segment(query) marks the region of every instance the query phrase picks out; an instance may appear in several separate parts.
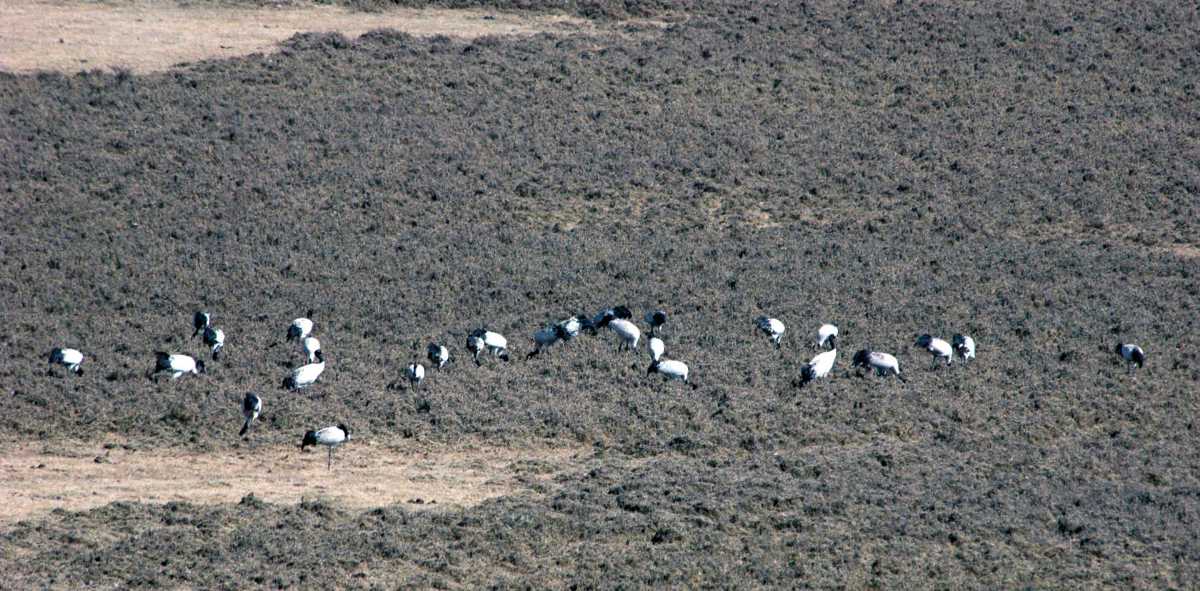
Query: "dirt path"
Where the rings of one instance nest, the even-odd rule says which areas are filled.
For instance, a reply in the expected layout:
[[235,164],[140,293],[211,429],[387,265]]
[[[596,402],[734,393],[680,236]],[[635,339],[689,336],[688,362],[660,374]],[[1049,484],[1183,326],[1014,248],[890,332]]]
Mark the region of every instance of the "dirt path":
[[1048,240],[1066,240],[1074,242],[1091,241],[1112,242],[1129,249],[1169,254],[1186,259],[1200,258],[1200,244],[1193,243],[1159,244],[1146,244],[1140,239],[1138,226],[1126,226],[1110,225],[1097,228],[1086,226],[1078,221],[1047,224],[1040,224],[1011,229],[1006,233],[1009,237],[1031,242],[1038,242]]
[[7,450],[0,457],[0,479],[5,483],[6,499],[0,506],[0,523],[35,517],[55,509],[84,510],[116,501],[218,503],[236,502],[249,492],[272,503],[297,503],[303,498],[322,498],[355,510],[397,503],[433,509],[449,506],[470,506],[498,496],[513,494],[551,480],[556,474],[571,467],[587,450],[583,448],[536,448],[468,447],[414,451],[354,441],[338,451],[332,472],[327,470],[325,449],[300,453],[296,447],[247,447],[203,453],[166,450],[129,451],[119,447],[107,450],[92,442],[81,446],[26,444]]
[[377,28],[392,28],[420,36],[445,35],[467,39],[487,35],[529,35],[541,32],[588,31],[596,26],[589,20],[565,16],[512,14],[477,10],[394,9],[379,13],[353,12],[340,7],[311,5],[277,8],[203,7],[181,7],[170,2],[136,0],[98,3],[90,2],[42,0],[0,0],[0,70],[19,73],[46,70],[69,72],[99,68],[124,67],[140,73],[163,70],[182,62],[274,51],[280,42],[301,31],[338,31],[352,38]]

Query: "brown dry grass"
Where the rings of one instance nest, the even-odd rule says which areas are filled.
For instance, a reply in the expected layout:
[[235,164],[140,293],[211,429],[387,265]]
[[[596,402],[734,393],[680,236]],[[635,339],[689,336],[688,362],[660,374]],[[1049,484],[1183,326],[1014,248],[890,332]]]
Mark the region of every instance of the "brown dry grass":
[[19,73],[49,70],[66,72],[121,67],[140,73],[163,70],[180,63],[274,51],[280,42],[300,32],[339,32],[352,38],[374,29],[390,28],[418,36],[446,35],[463,39],[492,35],[530,35],[542,32],[587,30],[595,26],[585,19],[560,15],[521,15],[473,10],[397,9],[379,13],[356,12],[341,7],[309,5],[279,8],[215,7],[185,7],[146,1],[90,3],[37,0],[8,0],[0,3],[0,70]]
[[305,499],[327,500],[348,508],[363,509],[404,502],[415,508],[464,507],[497,497],[512,495],[551,478],[571,465],[582,450],[566,447],[517,449],[491,446],[457,446],[453,448],[401,449],[365,441],[352,441],[337,451],[332,472],[326,469],[326,450],[303,453],[293,446],[249,447],[204,453],[169,450],[138,451],[110,445],[104,450],[93,444],[47,446],[35,443],[19,445],[0,456],[0,475],[11,490],[0,510],[0,523],[36,517],[57,508],[75,511],[94,508],[116,501],[153,502],[230,503],[250,493],[271,503],[295,503]]

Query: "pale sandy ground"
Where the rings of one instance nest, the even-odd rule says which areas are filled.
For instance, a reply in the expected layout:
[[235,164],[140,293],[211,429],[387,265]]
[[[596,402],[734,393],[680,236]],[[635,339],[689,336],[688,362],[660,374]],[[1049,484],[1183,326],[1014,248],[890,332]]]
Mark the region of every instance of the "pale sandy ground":
[[[274,51],[282,41],[300,32],[336,31],[353,38],[374,29],[391,28],[419,36],[445,35],[462,39],[493,35],[530,35],[542,32],[595,32],[600,25],[616,31],[620,24],[598,25],[585,19],[561,15],[530,15],[478,10],[395,9],[377,13],[356,12],[333,6],[319,5],[253,8],[212,6],[182,7],[170,1],[132,0],[90,2],[51,0],[0,0],[0,71],[23,73],[45,70],[65,72],[122,67],[140,73],[164,70],[180,63]],[[658,26],[663,24],[646,21],[643,25]]]
[[510,448],[478,445],[416,450],[352,441],[336,452],[332,470],[327,470],[325,449],[302,453],[295,447],[243,447],[201,453],[166,449],[130,450],[117,446],[105,450],[102,443],[28,443],[0,451],[0,481],[4,481],[5,501],[0,504],[0,524],[45,515],[57,507],[78,512],[117,501],[216,503],[234,503],[250,492],[266,502],[290,504],[306,499],[327,501],[348,509],[363,509],[405,502],[409,507],[430,509],[471,506],[496,497],[510,495],[549,485],[557,473],[577,467],[586,458],[587,448],[546,447]]

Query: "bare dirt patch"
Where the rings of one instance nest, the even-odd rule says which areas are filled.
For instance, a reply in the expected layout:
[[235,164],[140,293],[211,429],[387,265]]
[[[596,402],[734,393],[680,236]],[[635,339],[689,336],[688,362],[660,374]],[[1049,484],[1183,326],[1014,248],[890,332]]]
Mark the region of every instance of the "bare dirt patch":
[[1150,252],[1170,254],[1185,259],[1200,258],[1200,246],[1189,243],[1180,243],[1168,244],[1152,236],[1148,239],[1143,236],[1143,229],[1133,226],[1110,225],[1092,226],[1076,222],[1063,222],[1014,228],[1008,232],[1009,236],[1017,239],[1035,241],[1060,240],[1068,240],[1076,242],[1095,241],[1114,243],[1122,247]]
[[69,72],[99,68],[123,67],[139,73],[163,70],[182,62],[274,51],[280,42],[300,32],[338,32],[353,38],[373,29],[390,28],[418,36],[445,35],[462,39],[493,35],[530,35],[543,32],[572,32],[592,29],[594,25],[585,19],[561,15],[523,15],[475,10],[397,9],[379,13],[364,13],[333,6],[293,6],[280,8],[192,7],[144,2],[89,3],[30,0],[10,0],[0,4],[0,70],[19,73],[47,70]]
[[118,447],[106,450],[91,444],[74,452],[65,446],[21,445],[0,457],[0,474],[11,490],[0,510],[0,523],[44,515],[54,509],[85,510],[117,501],[159,503],[177,501],[205,504],[234,502],[250,493],[268,502],[288,504],[314,498],[357,509],[404,503],[416,508],[465,507],[542,484],[567,467],[582,451],[574,448],[455,447],[413,451],[365,442],[351,442],[335,455],[333,470],[327,470],[325,449],[303,453],[293,446],[245,447],[235,450],[201,453],[172,450],[132,451]]
[[1178,244],[1168,248],[1168,250],[1178,256],[1185,258],[1200,258],[1200,246],[1182,244]]

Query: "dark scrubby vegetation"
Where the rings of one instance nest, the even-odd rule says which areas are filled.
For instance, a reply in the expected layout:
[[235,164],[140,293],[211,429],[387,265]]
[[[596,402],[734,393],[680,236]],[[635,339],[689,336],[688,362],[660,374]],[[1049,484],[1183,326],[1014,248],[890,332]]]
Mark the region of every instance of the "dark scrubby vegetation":
[[334,4],[355,10],[377,12],[395,8],[436,9],[469,9],[527,13],[568,14],[592,19],[603,20],[706,14],[719,8],[721,3],[695,0],[458,0],[188,0],[177,0],[182,6],[234,5],[284,7],[317,4]]
[[565,13],[596,19],[640,18],[690,12],[694,12],[705,3],[700,2],[657,0],[345,0],[344,5],[359,10],[376,11],[399,7],[408,8],[493,9],[507,11],[530,11]]
[[[133,585],[306,585],[326,573],[341,585],[513,583],[688,586],[735,577],[741,584],[1050,586],[1187,587],[1196,585],[1196,348],[1197,126],[1194,9],[1172,5],[882,6],[715,4],[658,34],[457,41],[376,32],[354,41],[335,35],[297,36],[284,52],[148,76],[92,74],[0,78],[0,192],[2,437],[99,440],[114,432],[152,446],[225,447],[239,429],[238,401],[247,389],[264,394],[263,443],[292,443],[306,427],[345,419],[363,439],[513,441],[548,437],[580,442],[621,459],[564,479],[544,498],[510,498],[474,509],[428,515],[392,508],[354,516],[321,506],[240,508],[120,506],[20,526],[5,533],[5,568],[34,585],[121,581]],[[696,390],[645,375],[646,357],[615,353],[613,338],[584,338],[528,362],[473,367],[461,346],[469,330],[485,323],[527,352],[531,332],[550,319],[620,303],[672,312],[667,355],[690,363]],[[224,357],[203,378],[153,385],[144,376],[156,350],[204,351],[187,337],[195,308],[208,309],[228,336]],[[282,342],[287,323],[311,307],[330,364],[320,383],[305,392],[283,393],[277,384],[300,356]],[[841,326],[843,352],[833,378],[800,391],[794,385],[813,330],[827,320]],[[977,364],[933,371],[913,337],[963,331],[980,343]],[[429,339],[450,343],[459,359],[420,393],[391,387]],[[852,350],[868,345],[898,354],[909,383],[860,378],[845,369]],[[76,346],[88,355],[83,378],[46,375],[45,353],[55,346]],[[751,333],[751,320],[765,312],[790,325],[782,354]],[[1118,339],[1142,343],[1149,356],[1147,370],[1129,378],[1111,350]],[[244,573],[243,550],[270,567]],[[158,562],[182,553],[192,562],[178,568]],[[322,531],[337,541],[303,546]]]
[[540,498],[508,497],[473,509],[424,512],[394,506],[352,514],[317,500],[279,507],[248,497],[236,506],[114,504],[84,513],[60,512],[37,523],[19,523],[0,537],[10,552],[38,552],[38,560],[5,566],[14,585],[74,587],[119,582],[134,587],[392,587],[396,585],[441,588],[490,586],[579,587],[694,587],[705,582],[735,586],[964,587],[1188,587],[1195,584],[1194,492],[1160,490],[1140,483],[1079,483],[1065,494],[1056,474],[1034,467],[1058,460],[1030,446],[1010,450],[992,466],[976,465],[951,449],[899,450],[884,444],[858,448],[832,447],[775,456],[736,457],[718,453],[705,460],[663,456],[640,466],[604,453],[592,458],[593,467],[557,483],[558,490]]

